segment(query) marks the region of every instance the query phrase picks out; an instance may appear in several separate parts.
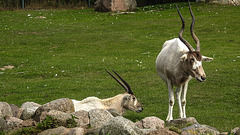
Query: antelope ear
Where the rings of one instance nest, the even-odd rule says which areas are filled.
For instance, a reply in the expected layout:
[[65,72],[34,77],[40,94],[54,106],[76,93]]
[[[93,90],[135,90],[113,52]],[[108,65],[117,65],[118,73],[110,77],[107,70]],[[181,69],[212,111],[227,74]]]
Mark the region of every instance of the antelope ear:
[[202,61],[204,61],[209,62],[213,60],[213,58],[204,56],[202,56]]
[[187,58],[187,54],[183,54],[180,58],[181,63],[182,62],[186,60]]

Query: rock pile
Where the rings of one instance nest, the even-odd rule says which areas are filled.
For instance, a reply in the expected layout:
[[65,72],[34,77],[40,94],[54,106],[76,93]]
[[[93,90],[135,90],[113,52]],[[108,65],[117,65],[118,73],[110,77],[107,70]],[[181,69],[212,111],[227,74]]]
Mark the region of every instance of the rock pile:
[[131,11],[135,10],[136,6],[137,8],[137,4],[136,0],[97,0],[94,7],[96,11],[106,12],[115,11]]
[[[191,117],[183,119],[179,119],[173,120],[167,124],[162,120],[154,116],[145,118],[135,123],[121,116],[114,117],[109,111],[100,109],[95,109],[88,112],[82,111],[74,112],[72,106],[72,102],[70,102],[70,99],[65,98],[61,99],[55,100],[46,104],[42,105],[32,102],[27,102],[23,104],[20,108],[14,105],[10,105],[5,102],[0,102],[0,133],[3,132],[11,134],[23,131],[23,128],[32,128],[37,129],[28,133],[30,134],[49,135],[53,134],[72,135],[93,135],[97,134],[101,135],[105,135],[109,134],[114,135],[168,135],[176,135],[183,134],[181,135],[198,134],[205,134],[209,133],[215,135],[221,134],[220,132],[214,128],[206,125],[199,124],[195,118]],[[231,133],[238,135],[240,134],[240,128],[235,128]],[[43,128],[39,125],[44,125],[44,128]]]

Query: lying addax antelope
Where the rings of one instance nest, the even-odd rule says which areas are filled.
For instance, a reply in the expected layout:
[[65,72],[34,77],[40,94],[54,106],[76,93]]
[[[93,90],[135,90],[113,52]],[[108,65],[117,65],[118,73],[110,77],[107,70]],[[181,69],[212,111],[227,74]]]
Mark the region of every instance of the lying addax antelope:
[[74,105],[75,112],[81,110],[89,111],[93,109],[99,109],[114,110],[114,113],[121,115],[127,110],[129,110],[134,111],[139,113],[143,111],[143,109],[141,105],[137,100],[137,99],[134,94],[131,90],[131,88],[127,82],[118,74],[114,71],[113,71],[120,79],[120,80],[108,71],[106,70],[122,87],[126,90],[126,93],[120,94],[110,98],[104,99],[100,99],[96,97],[90,97],[86,98],[81,101],[72,100]]
[[206,75],[202,66],[202,61],[210,61],[214,59],[212,58],[200,55],[200,44],[199,40],[193,31],[194,27],[195,19],[193,14],[189,2],[189,9],[192,17],[192,21],[190,29],[191,34],[196,44],[196,51],[182,36],[185,26],[184,20],[177,6],[177,10],[182,22],[182,27],[179,33],[179,38],[175,38],[171,40],[166,41],[163,45],[162,49],[158,56],[156,60],[156,68],[159,75],[162,79],[167,85],[169,94],[169,108],[168,115],[166,120],[169,121],[173,119],[172,114],[174,102],[174,94],[173,85],[177,86],[176,93],[176,97],[179,107],[179,112],[180,118],[186,118],[186,113],[185,109],[186,105],[186,95],[188,86],[188,82],[192,79],[192,77],[197,79],[198,81],[202,82],[206,80]]

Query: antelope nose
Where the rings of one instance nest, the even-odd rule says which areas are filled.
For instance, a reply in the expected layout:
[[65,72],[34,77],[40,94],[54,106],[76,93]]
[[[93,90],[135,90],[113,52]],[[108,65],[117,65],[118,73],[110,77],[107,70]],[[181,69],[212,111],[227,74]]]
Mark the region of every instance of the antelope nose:
[[201,76],[202,81],[205,81],[206,79],[206,77]]

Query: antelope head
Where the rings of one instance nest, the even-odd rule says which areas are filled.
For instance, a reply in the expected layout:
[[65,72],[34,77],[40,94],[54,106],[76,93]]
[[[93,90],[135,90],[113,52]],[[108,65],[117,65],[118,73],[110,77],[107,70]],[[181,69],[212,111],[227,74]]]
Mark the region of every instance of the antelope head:
[[213,58],[202,56],[200,52],[200,42],[199,40],[193,31],[195,22],[195,18],[193,14],[191,9],[190,2],[189,3],[189,10],[192,18],[192,22],[190,28],[191,35],[194,40],[196,44],[196,51],[182,36],[185,27],[185,23],[183,18],[177,6],[177,10],[182,22],[182,27],[179,33],[179,39],[186,45],[189,50],[189,51],[181,56],[180,61],[182,62],[182,66],[185,73],[195,78],[199,81],[202,82],[206,80],[206,75],[202,66],[202,61],[209,61],[213,60]]
[[113,75],[113,74],[106,70],[106,72],[110,74],[126,91],[127,92],[122,95],[124,95],[123,97],[122,104],[123,108],[139,113],[143,111],[143,109],[140,102],[139,103],[136,97],[132,91],[130,85],[118,74],[114,71],[112,70],[120,79],[120,80]]

